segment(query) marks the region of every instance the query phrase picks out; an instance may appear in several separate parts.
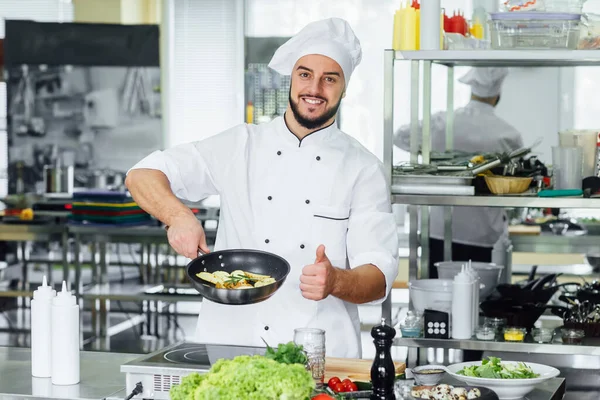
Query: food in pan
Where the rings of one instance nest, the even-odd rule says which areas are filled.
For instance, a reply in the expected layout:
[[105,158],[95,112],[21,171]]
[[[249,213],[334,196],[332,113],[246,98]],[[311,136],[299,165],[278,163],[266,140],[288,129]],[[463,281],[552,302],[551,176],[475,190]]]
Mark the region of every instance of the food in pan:
[[216,288],[225,289],[247,289],[269,285],[275,283],[275,279],[270,276],[257,274],[241,270],[236,270],[230,273],[220,270],[211,273],[207,272],[201,272],[195,275],[199,278],[210,283],[214,284]]
[[411,391],[411,397],[418,399],[443,400],[466,400],[477,399],[481,397],[481,391],[477,388],[468,389],[463,387],[456,387],[445,384],[441,384],[433,387],[427,386],[420,386],[414,387]]

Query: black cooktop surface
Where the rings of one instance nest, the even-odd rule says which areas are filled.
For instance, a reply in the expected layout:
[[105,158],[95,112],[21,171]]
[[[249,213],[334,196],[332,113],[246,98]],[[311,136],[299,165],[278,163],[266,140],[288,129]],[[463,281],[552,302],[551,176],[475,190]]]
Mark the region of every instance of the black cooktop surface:
[[240,355],[245,355],[264,354],[266,348],[224,345],[204,344],[198,343],[182,342],[157,352],[150,355],[142,361],[143,363],[164,364],[188,364],[196,366],[205,366],[209,367],[220,358],[233,358]]

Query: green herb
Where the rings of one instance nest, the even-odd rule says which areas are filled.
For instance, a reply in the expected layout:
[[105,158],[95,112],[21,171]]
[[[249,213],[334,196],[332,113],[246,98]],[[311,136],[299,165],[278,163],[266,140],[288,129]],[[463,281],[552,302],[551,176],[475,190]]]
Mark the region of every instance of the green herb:
[[230,284],[235,285],[241,281],[245,280],[251,282],[255,282],[259,280],[243,275],[231,275],[223,282]]
[[483,359],[480,366],[475,365],[461,369],[457,374],[472,377],[494,379],[529,379],[539,377],[539,374],[534,373],[532,369],[524,363],[520,362],[516,363],[504,364],[501,363],[501,359],[496,357],[488,357],[487,359]]
[[265,357],[269,358],[281,363],[286,364],[300,364],[304,365],[308,362],[307,356],[304,350],[302,345],[297,345],[293,342],[289,342],[286,344],[279,344],[276,350],[271,347],[267,344],[267,348],[266,352]]

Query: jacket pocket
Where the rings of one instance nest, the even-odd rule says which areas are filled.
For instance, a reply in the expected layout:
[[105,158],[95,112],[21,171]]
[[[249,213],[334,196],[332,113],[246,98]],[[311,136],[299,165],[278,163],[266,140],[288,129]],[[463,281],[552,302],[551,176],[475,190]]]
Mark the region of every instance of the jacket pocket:
[[312,233],[314,246],[315,250],[321,243],[326,247],[325,253],[335,267],[345,268],[346,260],[346,237],[348,226],[350,209],[347,207],[338,207],[315,205],[313,208],[313,220]]

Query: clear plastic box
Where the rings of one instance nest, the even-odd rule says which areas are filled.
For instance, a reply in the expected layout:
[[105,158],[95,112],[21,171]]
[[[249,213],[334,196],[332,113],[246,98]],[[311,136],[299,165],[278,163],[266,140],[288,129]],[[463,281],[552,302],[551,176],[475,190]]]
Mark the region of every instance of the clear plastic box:
[[534,12],[510,12],[506,13],[491,13],[490,27],[491,45],[493,49],[576,49],[580,38],[580,28],[581,14]]
[[585,50],[593,50],[600,49],[600,15],[596,14],[585,14],[582,18],[580,37],[578,49]]
[[533,11],[542,12],[580,13],[582,12],[583,7],[587,0],[504,0],[501,7],[502,10],[508,12],[529,12]]
[[571,13],[581,13],[586,0],[545,0],[545,11],[548,12]]

